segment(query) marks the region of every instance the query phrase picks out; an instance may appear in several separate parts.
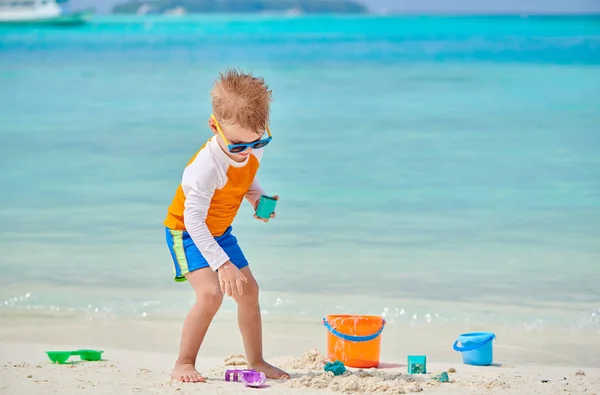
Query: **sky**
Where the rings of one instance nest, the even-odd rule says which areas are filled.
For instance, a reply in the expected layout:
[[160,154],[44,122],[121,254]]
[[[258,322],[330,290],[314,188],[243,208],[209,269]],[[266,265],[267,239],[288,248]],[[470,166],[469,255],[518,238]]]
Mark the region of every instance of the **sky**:
[[[562,13],[600,13],[600,0],[354,0],[365,4],[373,11],[378,13],[393,12],[406,12],[410,13],[425,12],[460,13]],[[126,0],[70,0],[71,8],[95,7],[100,12],[107,12],[116,4],[124,2]]]

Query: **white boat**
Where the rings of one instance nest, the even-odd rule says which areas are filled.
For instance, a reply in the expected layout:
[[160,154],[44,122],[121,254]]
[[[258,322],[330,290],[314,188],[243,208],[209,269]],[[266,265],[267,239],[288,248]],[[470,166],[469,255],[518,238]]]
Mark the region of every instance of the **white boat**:
[[56,0],[0,0],[0,25],[5,24],[40,24],[73,25],[87,23],[93,15],[93,10],[85,10],[74,12],[67,12],[63,10]]

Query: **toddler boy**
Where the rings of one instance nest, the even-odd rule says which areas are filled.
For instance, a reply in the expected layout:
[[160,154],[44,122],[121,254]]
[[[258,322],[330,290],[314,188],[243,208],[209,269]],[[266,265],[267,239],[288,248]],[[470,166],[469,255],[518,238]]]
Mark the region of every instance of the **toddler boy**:
[[245,197],[255,207],[264,192],[256,177],[264,148],[271,140],[268,122],[270,113],[271,91],[261,78],[233,70],[220,74],[211,92],[213,113],[207,123],[214,134],[189,161],[170,207],[165,221],[167,242],[174,264],[175,281],[188,281],[196,293],[196,302],[184,321],[178,357],[171,378],[185,382],[205,382],[204,378],[195,368],[197,354],[210,324],[222,303],[224,293],[233,297],[238,305],[238,320],[249,368],[264,372],[270,379],[287,379],[290,375],[264,361],[262,351],[262,326],[258,295],[258,285],[250,270],[248,263],[232,231],[231,225]]

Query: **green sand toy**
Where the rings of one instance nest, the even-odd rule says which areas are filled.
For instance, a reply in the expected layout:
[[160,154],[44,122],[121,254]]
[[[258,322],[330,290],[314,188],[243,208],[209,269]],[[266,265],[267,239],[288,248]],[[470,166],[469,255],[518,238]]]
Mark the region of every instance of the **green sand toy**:
[[91,350],[82,349],[74,351],[47,351],[46,353],[50,359],[53,363],[62,364],[66,363],[68,359],[72,356],[80,356],[81,360],[88,361],[101,361],[102,357],[103,350]]

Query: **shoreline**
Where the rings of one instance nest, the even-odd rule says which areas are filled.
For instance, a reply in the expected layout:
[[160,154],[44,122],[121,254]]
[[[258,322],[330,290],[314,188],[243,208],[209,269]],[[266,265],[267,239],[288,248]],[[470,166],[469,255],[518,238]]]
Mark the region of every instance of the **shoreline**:
[[[330,292],[296,292],[261,290],[260,301],[263,317],[277,319],[320,322],[321,318],[329,314],[363,314],[384,316],[388,322],[396,322],[404,324],[415,324],[424,323],[437,325],[479,323],[493,325],[503,325],[515,328],[521,327],[525,329],[543,326],[562,329],[600,330],[600,317],[599,300],[592,299],[573,302],[547,301],[524,297],[520,300],[493,298],[478,298],[474,300],[410,297],[395,297],[363,293],[345,294]],[[27,286],[8,284],[0,293],[0,316],[78,316],[90,318],[102,318],[131,319],[135,318],[170,319],[183,319],[195,301],[190,286],[171,285],[164,287],[131,287],[127,288],[98,286],[86,287],[82,296],[73,299],[72,295],[83,291],[81,286],[61,286],[33,283]],[[229,298],[225,298],[219,313],[235,314],[236,304]]]

